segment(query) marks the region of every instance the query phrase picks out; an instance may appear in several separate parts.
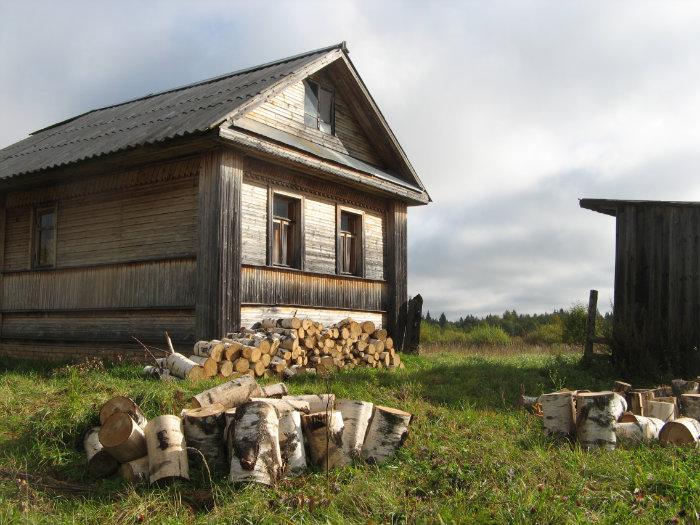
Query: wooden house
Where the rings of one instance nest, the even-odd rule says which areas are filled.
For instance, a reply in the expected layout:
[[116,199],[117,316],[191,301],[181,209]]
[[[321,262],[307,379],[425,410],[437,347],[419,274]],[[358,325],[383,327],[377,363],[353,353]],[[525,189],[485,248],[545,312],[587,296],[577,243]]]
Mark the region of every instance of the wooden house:
[[84,113],[35,132],[27,138],[0,151],[0,354],[47,359],[89,355],[114,356],[138,349],[130,337],[161,343],[166,329],[177,345],[189,345],[199,338],[213,338],[266,317],[296,314],[329,323],[348,316],[372,320],[388,328],[400,347],[407,296],[407,208],[430,202],[427,192],[355,68],[343,43]]
[[614,284],[613,353],[618,365],[627,370],[652,375],[664,372],[673,372],[684,377],[700,373],[700,254],[700,203],[595,199],[581,199],[580,207],[616,217],[615,279]]

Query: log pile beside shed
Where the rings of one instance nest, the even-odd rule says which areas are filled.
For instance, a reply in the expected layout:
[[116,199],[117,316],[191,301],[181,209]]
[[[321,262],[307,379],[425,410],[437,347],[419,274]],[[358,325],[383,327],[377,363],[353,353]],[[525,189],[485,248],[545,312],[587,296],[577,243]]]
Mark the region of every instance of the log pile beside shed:
[[189,408],[185,409],[178,415],[166,414],[147,421],[137,404],[123,395],[106,402],[100,410],[101,425],[86,432],[84,442],[89,473],[95,477],[107,477],[118,471],[128,481],[153,483],[174,480],[189,480],[192,466],[204,466],[212,477],[226,477],[233,482],[254,482],[273,486],[283,478],[301,475],[310,467],[331,468],[346,466],[359,459],[372,463],[380,463],[389,458],[407,437],[411,415],[403,411],[358,400],[337,400],[333,394],[289,395],[286,385],[282,383],[261,387],[251,375],[245,375],[195,395]]
[[254,377],[292,377],[300,373],[327,373],[340,369],[351,369],[357,367],[385,368],[391,369],[404,367],[399,354],[395,351],[393,340],[384,329],[377,329],[372,321],[357,322],[349,318],[327,327],[310,319],[292,318],[265,319],[251,328],[228,334],[219,340],[199,341],[193,347],[192,355],[188,356],[172,351],[164,358],[156,359],[156,364],[144,367],[144,375],[149,377],[186,379],[194,381],[216,377],[225,378],[248,374]]
[[700,379],[693,381],[678,379],[672,381],[671,385],[652,388],[635,389],[628,383],[617,381],[612,390],[592,392],[587,390],[572,391],[565,389],[535,397],[522,396],[521,403],[532,407],[535,412],[543,418],[543,426],[546,433],[575,440],[585,449],[603,448],[613,449],[622,444],[658,441],[665,445],[688,445],[697,447],[700,442]]

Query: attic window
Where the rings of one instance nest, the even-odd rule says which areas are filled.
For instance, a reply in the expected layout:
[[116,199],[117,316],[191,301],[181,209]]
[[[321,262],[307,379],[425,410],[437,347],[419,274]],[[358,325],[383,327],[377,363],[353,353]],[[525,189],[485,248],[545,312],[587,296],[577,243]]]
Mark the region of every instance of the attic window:
[[334,134],[334,92],[321,86],[317,83],[307,79],[304,83],[305,87],[305,125],[319,130],[325,133]]

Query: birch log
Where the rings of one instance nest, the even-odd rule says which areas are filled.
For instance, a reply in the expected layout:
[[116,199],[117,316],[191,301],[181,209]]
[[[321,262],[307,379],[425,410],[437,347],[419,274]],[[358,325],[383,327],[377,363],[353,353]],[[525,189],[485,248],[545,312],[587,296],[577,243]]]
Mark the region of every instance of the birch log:
[[140,408],[134,401],[127,397],[123,396],[117,396],[112,398],[102,405],[99,415],[102,426],[110,416],[116,412],[122,412],[128,414],[141,428],[145,428],[147,421]]
[[262,387],[262,391],[263,397],[270,398],[281,398],[284,396],[288,395],[288,390],[287,386],[283,383],[277,383],[269,386]]
[[189,471],[187,447],[180,418],[174,415],[163,415],[150,420],[145,430],[149,463],[149,478],[150,484],[178,479],[189,480]]
[[218,362],[210,357],[193,355],[188,358],[202,367],[204,375],[207,379],[213,377],[217,374],[218,370]]
[[107,419],[100,429],[99,434],[99,440],[106,451],[121,463],[124,463],[142,457],[147,454],[146,443],[144,431],[126,412],[115,412]]
[[690,445],[697,446],[698,439],[700,438],[700,422],[692,418],[682,417],[675,420],[667,422],[661,430],[659,434],[659,439],[662,444],[667,445]]
[[681,416],[679,401],[675,396],[671,396],[663,397],[656,396],[653,401],[662,402],[666,402],[671,403],[674,407],[674,419]]
[[93,427],[86,432],[83,441],[87,459],[87,471],[90,476],[96,478],[103,478],[114,474],[119,467],[119,462],[105,450],[99,440],[99,433],[100,427]]
[[200,380],[205,378],[203,369],[198,364],[181,354],[177,353],[170,353],[166,359],[166,366],[172,375],[181,379],[189,379],[195,381]]
[[249,376],[244,376],[219,385],[194,396],[193,403],[194,407],[204,407],[215,403],[219,403],[225,408],[231,408],[239,406],[248,401],[250,397],[258,397],[261,392],[259,387],[255,379]]
[[647,403],[647,408],[644,412],[650,417],[660,419],[665,423],[674,419],[675,407],[674,403],[652,400]]
[[308,402],[288,401],[272,398],[252,398],[250,402],[264,402],[276,408],[279,420],[279,444],[283,465],[284,475],[295,476],[305,471],[307,463],[301,423],[301,412],[308,413]]
[[248,402],[237,408],[235,417],[232,425],[229,429],[227,439],[229,443],[230,461],[230,481],[235,482],[255,482],[267,485],[274,485],[281,478],[283,470],[282,459],[279,444],[279,421],[276,410],[271,404],[263,402]]
[[147,483],[149,480],[149,463],[148,456],[143,457],[123,464],[119,468],[122,478],[131,483],[137,484],[138,483]]
[[679,397],[684,394],[698,393],[698,389],[699,385],[697,381],[688,381],[680,379],[674,379],[671,383],[672,391],[675,396]]
[[[226,459],[224,435],[225,424],[224,407],[219,402],[203,407],[186,410],[182,418],[185,440],[188,446],[199,450],[207,463],[212,474],[222,473],[226,471]],[[200,464],[201,456],[195,452],[187,451],[192,465]]]
[[403,443],[408,435],[408,429],[411,419],[411,414],[394,408],[375,405],[363,446],[362,454],[365,459],[374,463],[380,463],[392,455]]
[[588,449],[599,447],[609,449],[614,449],[616,444],[615,423],[622,415],[626,409],[626,403],[620,395],[609,391],[602,392],[578,393],[576,398],[577,416],[576,420],[577,438],[583,448]]
[[544,394],[539,397],[539,402],[542,408],[544,427],[547,433],[563,436],[572,436],[575,432],[575,417],[574,392],[556,392],[554,393]]
[[373,403],[353,400],[340,400],[336,402],[336,409],[341,412],[344,427],[342,439],[344,451],[347,456],[352,459],[360,457],[366,434],[373,410]]
[[696,420],[700,421],[700,394],[683,394],[681,397],[682,412],[684,416],[692,418]]
[[649,401],[654,399],[654,394],[653,390],[649,389],[632,389],[629,394],[631,402],[631,410],[635,415],[639,415],[644,416],[646,407],[648,402]]
[[657,440],[661,429],[664,425],[664,422],[656,418],[641,416],[636,416],[632,414],[625,414],[615,426],[616,442],[629,442],[636,443]]
[[310,412],[318,412],[333,411],[335,404],[335,394],[325,394],[315,395],[282,396],[282,400],[289,400],[304,401],[308,403]]
[[343,434],[344,426],[341,412],[335,410],[326,412],[317,412],[301,416],[301,420],[304,438],[307,444],[312,462],[324,469],[328,469],[349,464],[352,459],[343,451]]

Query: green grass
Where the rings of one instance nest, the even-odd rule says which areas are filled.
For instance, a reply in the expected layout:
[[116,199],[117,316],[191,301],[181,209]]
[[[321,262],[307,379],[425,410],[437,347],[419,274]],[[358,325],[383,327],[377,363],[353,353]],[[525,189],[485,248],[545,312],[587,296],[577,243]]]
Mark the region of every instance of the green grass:
[[530,395],[562,387],[595,389],[609,387],[614,378],[605,360],[583,369],[576,354],[525,353],[490,355],[434,352],[425,357],[406,356],[406,371],[356,370],[338,374],[327,384],[320,378],[307,377],[288,383],[293,393],[323,392],[330,388],[337,396],[363,399],[403,408],[414,414],[410,438],[394,458],[381,466],[359,465],[325,474],[318,471],[284,483],[273,489],[256,486],[236,487],[221,479],[212,488],[217,507],[210,511],[197,510],[191,493],[207,492],[208,485],[197,472],[193,483],[162,488],[132,487],[116,478],[97,482],[84,478],[83,455],[74,448],[83,430],[94,423],[101,402],[118,393],[133,396],[149,418],[162,413],[178,413],[188,397],[205,386],[151,382],[138,378],[138,367],[123,365],[99,369],[68,368],[57,371],[46,366],[20,365],[0,371],[0,466],[69,481],[90,484],[95,493],[80,497],[49,491],[31,482],[24,486],[11,479],[0,480],[0,523],[202,523],[635,523],[692,522],[700,508],[700,455],[694,450],[653,446],[586,453],[566,442],[551,440],[543,435],[540,419],[516,408],[521,383]]

